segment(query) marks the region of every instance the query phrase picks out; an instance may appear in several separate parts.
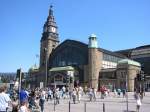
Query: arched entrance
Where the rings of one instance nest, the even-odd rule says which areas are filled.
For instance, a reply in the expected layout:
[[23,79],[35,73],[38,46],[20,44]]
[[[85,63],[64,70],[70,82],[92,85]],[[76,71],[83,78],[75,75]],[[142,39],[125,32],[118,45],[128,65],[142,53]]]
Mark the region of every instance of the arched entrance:
[[74,80],[74,71],[75,71],[73,67],[71,66],[67,66],[65,67],[55,67],[49,70],[48,80],[48,84],[49,86],[53,86],[54,87],[55,86],[56,88],[56,86],[61,88],[63,86],[71,86],[69,85],[73,86]]

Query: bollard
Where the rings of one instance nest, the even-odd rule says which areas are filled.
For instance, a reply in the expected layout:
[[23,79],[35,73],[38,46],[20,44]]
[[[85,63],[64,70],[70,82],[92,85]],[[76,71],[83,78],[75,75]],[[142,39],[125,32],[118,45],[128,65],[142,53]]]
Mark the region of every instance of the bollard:
[[105,112],[105,104],[103,102],[103,112]]
[[86,112],[86,101],[84,104],[84,112]]
[[69,102],[69,112],[70,112],[70,100]]

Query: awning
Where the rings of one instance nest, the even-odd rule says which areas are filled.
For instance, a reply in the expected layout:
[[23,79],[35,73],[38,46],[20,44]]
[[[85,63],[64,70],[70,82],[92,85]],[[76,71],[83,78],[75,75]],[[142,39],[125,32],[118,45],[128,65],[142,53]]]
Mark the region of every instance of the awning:
[[64,67],[56,67],[52,68],[49,70],[50,72],[55,71],[74,71],[74,68],[71,66],[66,66]]
[[141,64],[138,62],[133,60],[127,59],[123,59],[119,61],[118,64],[125,64],[126,63],[127,64],[136,66],[141,67]]

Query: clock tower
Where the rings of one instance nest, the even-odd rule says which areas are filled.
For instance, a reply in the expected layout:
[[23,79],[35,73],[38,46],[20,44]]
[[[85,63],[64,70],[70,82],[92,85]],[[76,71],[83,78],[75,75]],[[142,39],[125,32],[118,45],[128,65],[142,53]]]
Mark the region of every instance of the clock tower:
[[46,69],[46,64],[49,65],[49,61],[48,63],[49,57],[50,55],[53,50],[54,49],[58,46],[59,42],[58,33],[57,31],[58,27],[57,27],[53,13],[52,6],[50,6],[49,13],[48,18],[47,16],[47,21],[45,23],[43,27],[43,31],[40,43],[41,43],[40,48],[40,69],[41,71],[45,71]]

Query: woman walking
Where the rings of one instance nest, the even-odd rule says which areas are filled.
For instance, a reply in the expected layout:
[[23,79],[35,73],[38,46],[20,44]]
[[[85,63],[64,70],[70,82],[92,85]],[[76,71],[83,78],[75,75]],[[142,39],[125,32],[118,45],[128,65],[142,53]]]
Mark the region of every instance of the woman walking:
[[142,106],[140,93],[136,92],[135,93],[135,97],[137,106],[136,107],[136,112],[139,112],[140,108],[141,104]]

